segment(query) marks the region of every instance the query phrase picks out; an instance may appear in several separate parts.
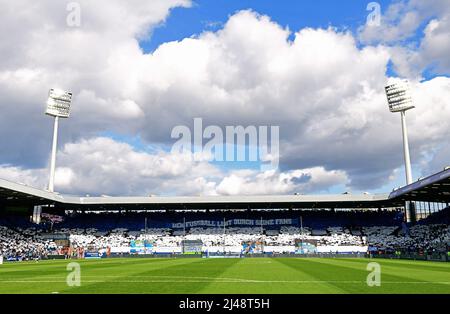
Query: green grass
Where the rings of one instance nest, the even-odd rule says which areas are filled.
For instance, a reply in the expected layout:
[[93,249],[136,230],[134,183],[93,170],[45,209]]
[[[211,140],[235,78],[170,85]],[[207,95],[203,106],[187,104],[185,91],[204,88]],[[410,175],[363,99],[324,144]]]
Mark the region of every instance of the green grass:
[[[450,263],[398,260],[368,259],[284,258],[207,259],[170,259],[119,258],[115,259],[89,260],[76,261],[81,265],[81,287],[69,287],[66,283],[66,278],[69,273],[66,269],[68,262],[63,260],[14,263],[6,263],[0,266],[0,293],[76,293],[80,294],[95,293],[216,293],[224,294],[235,293],[241,294],[250,293],[333,293],[450,293]],[[366,269],[368,262],[378,262],[381,266],[381,287],[367,287],[366,278],[369,273]]]

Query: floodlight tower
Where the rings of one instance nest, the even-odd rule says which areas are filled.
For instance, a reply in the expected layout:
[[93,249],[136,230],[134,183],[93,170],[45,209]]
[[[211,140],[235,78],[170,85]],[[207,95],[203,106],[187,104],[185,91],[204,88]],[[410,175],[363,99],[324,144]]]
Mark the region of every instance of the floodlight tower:
[[58,130],[58,126],[59,118],[69,118],[70,112],[70,107],[72,99],[72,93],[64,91],[57,89],[50,89],[48,98],[47,103],[47,108],[45,113],[50,116],[54,117],[54,127],[52,148],[50,170],[49,184],[48,189],[50,192],[54,192],[54,179],[55,175],[56,155],[57,146]]
[[[403,80],[396,83],[386,86],[385,89],[390,112],[395,113],[400,112],[401,116],[402,131],[403,137],[403,145],[405,165],[406,183],[408,185],[413,183],[409,148],[408,135],[406,121],[406,111],[407,111],[416,107],[413,104],[412,98],[410,90],[409,83],[407,80]],[[407,221],[409,222],[414,220],[414,213],[413,204],[407,203]]]

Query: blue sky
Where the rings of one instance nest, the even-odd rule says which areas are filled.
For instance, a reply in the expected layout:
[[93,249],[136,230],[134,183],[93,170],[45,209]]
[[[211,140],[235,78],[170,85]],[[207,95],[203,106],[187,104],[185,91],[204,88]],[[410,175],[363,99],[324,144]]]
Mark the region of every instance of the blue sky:
[[[341,1],[327,0],[303,0],[299,1],[285,0],[209,0],[196,0],[191,8],[174,8],[166,21],[153,31],[151,39],[141,42],[141,47],[147,52],[151,52],[164,42],[180,40],[200,33],[206,30],[216,30],[227,21],[229,16],[240,10],[250,9],[264,15],[270,16],[272,20],[283,26],[288,27],[292,31],[297,31],[306,27],[319,28],[326,28],[330,26],[353,31],[366,22],[368,12],[366,8],[369,1],[363,0],[345,0]],[[378,2],[382,9],[388,7],[391,1],[383,0]]]
[[[250,9],[260,14],[269,16],[274,21],[284,27],[288,27],[292,33],[306,27],[317,28],[326,28],[331,26],[341,30],[348,30],[355,34],[358,28],[364,25],[370,12],[367,7],[371,1],[363,0],[344,0],[340,1],[328,0],[302,0],[298,1],[286,0],[280,0],[276,1],[270,0],[196,0],[190,8],[179,7],[172,9],[170,14],[166,21],[153,30],[151,37],[140,42],[141,48],[147,53],[151,53],[162,44],[171,41],[177,41],[197,35],[205,31],[215,31],[221,28],[228,18],[237,11]],[[413,35],[404,41],[402,45],[417,46],[420,42],[425,27],[434,16],[424,20]],[[396,3],[406,1],[398,0],[380,0],[376,1],[380,6],[383,15],[389,6]],[[423,73],[423,79],[428,80],[435,77],[435,73],[430,69],[426,69]],[[390,64],[387,73],[391,76],[397,75]]]

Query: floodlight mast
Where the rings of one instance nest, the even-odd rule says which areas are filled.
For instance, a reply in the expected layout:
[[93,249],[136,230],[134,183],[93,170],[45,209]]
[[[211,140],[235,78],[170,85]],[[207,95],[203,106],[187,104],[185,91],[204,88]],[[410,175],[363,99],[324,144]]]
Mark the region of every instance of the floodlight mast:
[[[400,112],[401,116],[402,131],[403,139],[403,146],[405,166],[406,184],[408,185],[413,183],[411,165],[409,146],[408,135],[406,121],[406,111],[415,108],[413,104],[412,98],[410,90],[409,83],[407,80],[403,80],[394,84],[388,85],[385,88],[387,99],[389,106],[389,110],[393,113]],[[406,205],[407,209],[406,214],[408,222],[415,221],[412,205],[408,201]]]
[[408,135],[406,123],[406,115],[405,111],[401,111],[402,134],[403,134],[403,145],[404,153],[405,165],[406,181],[408,185],[412,183],[413,183],[411,165],[409,146]]
[[50,168],[50,173],[48,189],[50,192],[54,192],[54,179],[55,175],[56,159],[57,142],[58,134],[58,127],[59,117],[55,115],[54,120],[53,140],[52,145],[51,159]]
[[70,107],[72,99],[72,93],[56,89],[51,89],[49,92],[49,96],[47,102],[47,108],[45,113],[50,116],[54,117],[54,128],[53,137],[51,158],[50,167],[50,175],[49,180],[48,191],[54,192],[54,183],[56,163],[56,155],[58,135],[58,130],[59,118],[69,118],[70,112]]

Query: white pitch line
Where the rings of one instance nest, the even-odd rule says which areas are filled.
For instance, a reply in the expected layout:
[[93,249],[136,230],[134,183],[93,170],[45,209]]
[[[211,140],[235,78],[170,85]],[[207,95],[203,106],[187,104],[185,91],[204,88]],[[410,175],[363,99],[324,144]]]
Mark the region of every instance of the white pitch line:
[[[247,280],[243,281],[231,280],[163,280],[119,280],[115,281],[93,280],[81,280],[82,282],[87,283],[264,283],[262,284],[269,283],[306,284],[362,284],[366,285],[366,281],[304,281],[282,280],[272,280],[274,281],[267,280],[263,281],[259,280]],[[0,283],[66,283],[66,280],[0,280]],[[382,286],[384,284],[450,284],[450,281],[430,282],[392,281],[381,282]]]
[[[102,276],[94,275],[85,275],[81,277],[84,278],[141,278],[167,278],[168,280],[173,279],[180,279],[180,282],[187,280],[218,281],[216,280],[224,281],[222,280],[233,282],[245,282],[249,281],[251,282],[255,281],[250,279],[236,278],[214,277],[204,277],[182,276],[136,276],[131,276],[109,275]],[[39,276],[36,276],[32,279],[22,279],[24,280],[16,279],[4,278],[2,281],[0,278],[0,282],[11,281],[17,280],[23,282],[30,282],[30,280],[43,282],[42,281],[53,279],[61,280],[65,280],[64,277],[50,276],[42,276],[42,280],[38,280]],[[101,281],[107,282],[107,280],[103,280]]]

